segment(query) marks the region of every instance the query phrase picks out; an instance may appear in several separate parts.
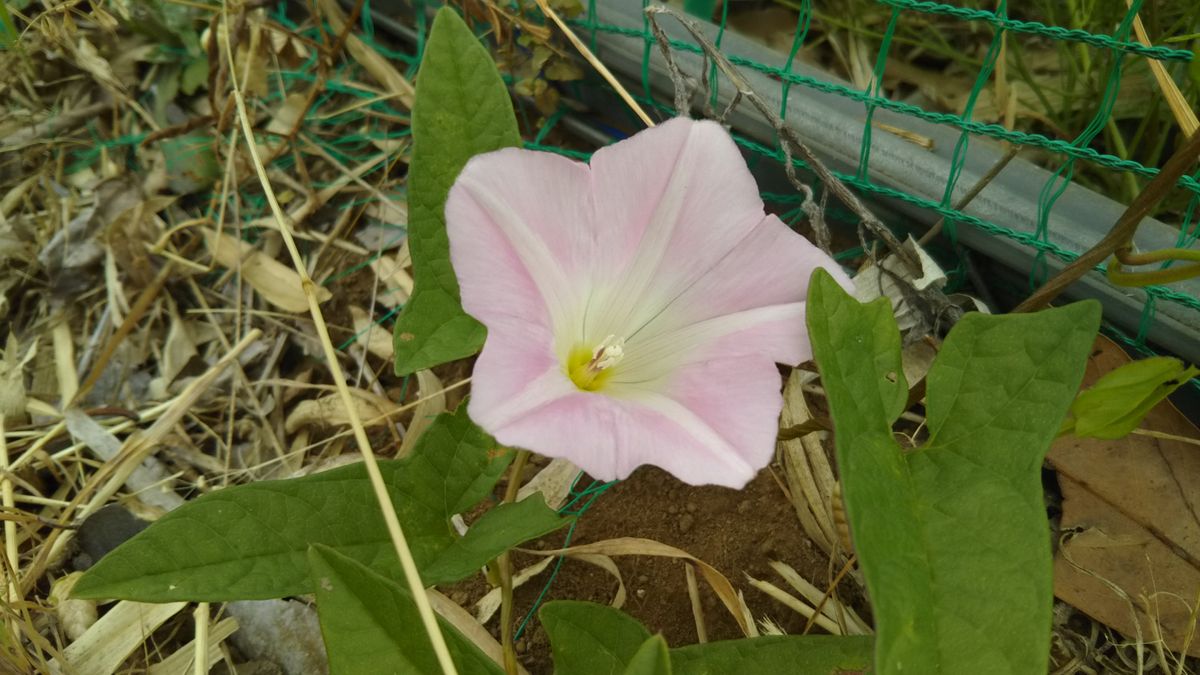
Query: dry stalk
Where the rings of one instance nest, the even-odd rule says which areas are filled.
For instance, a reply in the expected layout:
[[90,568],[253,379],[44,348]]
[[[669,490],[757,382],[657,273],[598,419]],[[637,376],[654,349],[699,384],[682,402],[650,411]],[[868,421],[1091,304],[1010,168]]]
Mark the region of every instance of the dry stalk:
[[[278,202],[257,149],[240,82],[235,78],[231,78],[231,90],[245,143],[268,203],[275,218],[294,267],[301,280],[302,286],[326,361],[343,403],[361,455],[415,603],[443,673],[451,675],[457,672],[421,581],[419,573],[365,431],[354,404],[314,290],[314,283],[308,273],[293,237],[291,224]],[[221,28],[226,32],[225,57],[231,69],[235,63],[230,45],[228,14],[222,16]]]
[[585,60],[593,67],[618,94],[622,99],[647,127],[654,127],[655,123],[611,72],[591,51],[587,46],[549,5],[547,0],[536,0],[540,10],[555,23]]

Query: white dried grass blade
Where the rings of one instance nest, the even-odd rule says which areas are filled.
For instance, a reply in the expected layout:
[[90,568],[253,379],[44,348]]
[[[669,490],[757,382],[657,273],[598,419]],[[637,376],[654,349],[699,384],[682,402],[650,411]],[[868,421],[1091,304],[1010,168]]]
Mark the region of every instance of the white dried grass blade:
[[186,606],[185,602],[156,604],[121,601],[109,611],[77,640],[63,650],[63,662],[59,663],[57,658],[51,661],[52,672],[76,675],[111,675],[138,646],[142,644],[151,633]]
[[752,586],[792,609],[807,619],[813,619],[814,624],[834,635],[842,635],[841,629],[836,623],[823,614],[817,614],[814,608],[792,595],[772,584],[747,575],[749,582]]
[[279,106],[265,129],[270,133],[285,136],[289,136],[305,112],[308,99],[306,94],[297,92],[288,95]]
[[356,306],[351,306],[349,309],[358,343],[364,345],[370,353],[388,362],[392,361],[394,357],[394,343],[390,332],[379,326],[366,311]]
[[[800,438],[779,441],[778,445],[784,461],[785,474],[793,505],[806,535],[828,554],[833,555],[836,529],[829,514],[829,497],[834,479],[819,438],[813,433]],[[793,369],[784,389],[784,405],[781,415],[781,428],[807,423],[812,417],[805,400],[803,388],[816,374]]]
[[378,301],[392,308],[396,307],[406,302],[411,296],[414,284],[413,277],[404,269],[411,263],[407,240],[396,256],[381,255],[376,261],[371,263],[371,267],[379,279],[383,281],[388,290],[380,294]]
[[[404,226],[408,224],[409,212],[407,202],[394,199],[383,201],[372,202],[367,208],[367,213],[373,218],[393,226]],[[395,233],[392,229],[392,239]]]
[[759,637],[760,635],[756,622],[748,606],[745,601],[743,592],[737,589],[736,596],[743,623],[748,626],[747,637]]
[[[371,76],[383,85],[388,92],[398,97],[405,106],[411,109],[414,102],[415,90],[412,84],[399,73],[383,56],[366,44],[352,32],[346,33],[345,49]],[[335,33],[343,32],[346,22],[345,17],[334,0],[318,0],[318,5]]]
[[[499,609],[501,605],[501,587],[494,587],[474,604],[475,620],[482,624],[486,624]],[[547,568],[555,559],[554,557],[545,557],[539,562],[524,568],[512,577],[512,586],[515,590]]]
[[694,567],[690,565],[684,565],[685,579],[697,634],[697,642],[703,644],[707,642],[707,633],[702,604],[700,599],[698,585],[695,574]]
[[54,354],[55,372],[57,380],[60,399],[64,404],[72,400],[79,388],[79,381],[78,374],[75,369],[74,340],[68,321],[65,316],[56,323],[52,331],[52,339]]
[[442,383],[430,369],[417,371],[418,389],[420,400],[413,412],[411,421],[397,453],[397,457],[406,457],[412,450],[422,434],[432,423],[436,416],[446,411],[446,399]]
[[842,603],[834,595],[825,598],[826,594],[804,578],[791,566],[779,561],[770,561],[770,566],[777,573],[793,588],[803,596],[805,600],[815,606],[821,605],[821,613],[827,618],[840,624],[844,621],[846,627],[845,634],[867,634],[871,632],[866,623],[850,608]]
[[[216,263],[231,270],[237,270],[245,281],[269,303],[285,311],[296,313],[306,311],[308,307],[299,275],[291,268],[263,254],[250,244],[240,241],[234,237],[205,228],[202,232],[209,251]],[[318,302],[327,301],[333,294],[325,287],[313,287]]]
[[[190,641],[160,662],[152,665],[146,670],[147,675],[188,675],[193,672],[195,652],[194,641]],[[238,622],[233,618],[227,618],[215,624],[209,630],[208,663],[211,668],[224,659],[224,652],[221,648],[221,643],[238,629]]]
[[[147,504],[169,511],[183,504],[185,500],[170,489],[172,483],[171,474],[156,458],[150,457],[133,468],[124,484],[132,492],[136,492],[141,500]],[[97,457],[106,461],[112,461],[121,453],[122,441],[79,408],[73,407],[64,411],[64,418],[69,432],[76,442],[80,442],[90,449]]]
[[[285,431],[290,435],[303,427],[349,426],[351,419],[339,394],[334,393],[314,399],[306,399],[296,404],[285,420]],[[396,404],[389,400],[362,389],[351,389],[354,395],[351,399],[359,418],[367,426],[386,423],[390,417],[398,414],[402,410]]]
[[548,507],[553,510],[557,510],[562,507],[570,493],[571,486],[581,470],[568,460],[556,457],[523,486],[518,490],[517,501],[522,500],[536,492],[540,492],[543,496]]
[[169,309],[170,325],[162,349],[162,357],[160,367],[160,373],[164,386],[172,383],[190,360],[199,353],[196,342],[192,335],[187,322],[182,320],[170,302]]

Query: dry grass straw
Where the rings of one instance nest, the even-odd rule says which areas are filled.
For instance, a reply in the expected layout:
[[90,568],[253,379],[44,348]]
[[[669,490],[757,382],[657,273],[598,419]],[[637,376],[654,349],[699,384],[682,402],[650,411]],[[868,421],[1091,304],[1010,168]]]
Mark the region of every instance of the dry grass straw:
[[[443,636],[420,581],[420,574],[409,548],[389,493],[385,484],[342,371],[325,322],[316,290],[292,235],[291,226],[279,205],[272,186],[258,152],[255,137],[239,84],[235,77],[231,82],[237,113],[251,158],[301,283],[328,366],[341,398],[358,448],[361,453],[393,543],[442,671],[449,675],[456,672]],[[225,49],[227,61],[231,70],[236,66],[230,46],[231,39],[226,31]],[[227,15],[222,27],[227,31],[229,26]]]
[[601,75],[627,105],[647,127],[654,127],[655,123],[634,99],[628,91],[612,73],[603,62],[599,60],[550,5],[546,0],[536,0],[539,8],[545,16],[551,19],[564,34],[579,53],[597,73]]

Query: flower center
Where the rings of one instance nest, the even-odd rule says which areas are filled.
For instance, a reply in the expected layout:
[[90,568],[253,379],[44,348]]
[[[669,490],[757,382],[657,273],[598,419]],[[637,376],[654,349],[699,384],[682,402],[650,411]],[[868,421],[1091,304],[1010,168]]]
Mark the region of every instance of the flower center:
[[579,389],[586,391],[596,391],[602,388],[612,374],[612,369],[624,356],[624,340],[613,335],[609,335],[594,348],[590,348],[581,345],[573,348],[568,356],[567,373]]

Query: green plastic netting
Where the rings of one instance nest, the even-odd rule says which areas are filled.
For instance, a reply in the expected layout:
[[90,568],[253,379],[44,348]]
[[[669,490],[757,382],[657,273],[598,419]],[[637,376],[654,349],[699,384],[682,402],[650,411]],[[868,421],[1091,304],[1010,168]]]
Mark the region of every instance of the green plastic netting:
[[[1082,162],[1112,173],[1127,173],[1146,178],[1156,175],[1158,169],[1094,149],[1094,142],[1110,121],[1129,59],[1153,59],[1166,64],[1191,62],[1194,53],[1186,50],[1146,46],[1131,39],[1132,24],[1142,3],[1134,2],[1110,35],[1007,18],[1005,1],[994,11],[957,7],[940,3],[909,0],[879,0],[878,4],[890,8],[890,18],[879,38],[873,73],[874,85],[862,90],[796,73],[792,66],[809,33],[813,12],[812,2],[793,3],[799,14],[790,50],[778,65],[765,63],[726,52],[731,63],[765,74],[777,81],[783,103],[779,112],[786,120],[788,97],[805,88],[841,96],[864,105],[867,112],[857,172],[839,174],[839,178],[870,196],[884,197],[914,204],[946,218],[946,235],[953,244],[959,227],[972,227],[996,237],[1004,237],[1030,249],[1040,261],[1048,255],[1069,262],[1081,253],[1051,242],[1048,217]],[[1095,103],[1088,125],[1072,138],[1056,138],[972,120],[972,111],[983,90],[991,83],[1006,32],[1071,43],[1112,55],[1102,96]],[[932,111],[886,97],[882,88],[889,49],[902,21],[920,20],[923,15],[938,15],[987,25],[993,34],[961,114]],[[1012,143],[1044,152],[1042,163],[1053,170],[1037,196],[1038,226],[1032,234],[955,210],[951,201],[962,164],[961,150],[976,138]],[[876,110],[887,110],[960,130],[961,134],[951,173],[940,201],[896,190],[873,179],[869,169],[872,133],[871,114]],[[574,23],[595,42],[597,34],[609,33],[638,37],[645,43],[640,102],[667,114],[675,114],[667,102],[654,98],[649,81],[649,56],[656,43],[647,25],[637,29],[596,22],[597,2],[591,1],[586,15]],[[1159,302],[1173,303],[1200,311],[1200,300],[1193,294],[1159,286],[1148,288],[1138,330],[1131,335],[1114,330],[1113,335],[1138,350],[1146,351],[1146,338],[1154,322]],[[1178,222],[1177,247],[1190,247],[1200,236],[1195,210],[1200,190],[1199,175],[1181,177],[1176,188],[1186,196],[1186,206]],[[740,145],[770,161],[783,161],[779,148],[739,136]],[[729,3],[723,4],[716,40],[718,47],[727,27]],[[799,196],[765,193],[764,200],[775,203],[798,202]],[[700,53],[696,44],[677,40],[670,46],[677,51]],[[1045,279],[1045,266],[1037,266],[1030,277],[1031,288]],[[841,257],[854,257],[861,250],[844,250]],[[715,100],[718,77],[709,78]],[[798,210],[783,215],[799,218]],[[953,262],[962,271],[962,259]]]
[[[1098,149],[1097,139],[1113,119],[1113,110],[1127,72],[1136,61],[1152,59],[1174,68],[1187,68],[1195,56],[1191,51],[1165,46],[1146,46],[1132,38],[1132,25],[1143,1],[1134,0],[1109,35],[1007,17],[1007,2],[1002,0],[994,11],[912,0],[878,0],[876,4],[889,13],[884,29],[877,36],[871,86],[860,89],[798,72],[795,62],[813,27],[814,7],[809,0],[787,3],[798,11],[790,49],[775,63],[765,63],[725,49],[722,42],[727,32],[729,3],[722,4],[714,40],[734,65],[768,76],[778,88],[781,115],[787,120],[789,97],[804,96],[808,90],[835,95],[862,105],[866,112],[857,169],[835,174],[865,196],[902,202],[945,218],[944,245],[934,249],[950,271],[952,289],[967,282],[970,260],[956,243],[962,227],[1016,243],[1037,260],[1023,287],[1010,289],[1011,294],[1026,294],[1047,278],[1047,258],[1070,262],[1082,252],[1053,241],[1049,217],[1057,202],[1082,169],[1146,179],[1157,175],[1157,168]],[[1075,134],[1055,136],[1014,129],[973,119],[973,111],[982,94],[993,81],[1004,37],[1010,34],[1025,39],[1058,42],[1095,53],[1093,59],[1106,64],[1101,95],[1090,105],[1085,126]],[[906,22],[928,21],[931,16],[970,24],[988,44],[961,113],[939,112],[888,97],[882,86],[890,52]],[[1036,195],[1037,228],[1023,231],[955,209],[952,200],[969,146],[975,140],[1010,143],[1039,153],[1039,163],[1051,172]],[[950,172],[940,199],[896,189],[877,179],[870,169],[874,112],[885,111],[952,128],[959,134]],[[581,13],[570,20],[576,31],[594,46],[611,34],[642,42],[641,72],[624,73],[639,104],[665,118],[676,113],[668,97],[651,86],[650,61],[658,46],[645,18],[639,26],[617,25],[600,20],[601,0],[588,0]],[[416,73],[428,28],[428,13],[442,3],[415,0],[408,16],[412,51],[386,49],[373,16],[388,16],[409,4],[374,0],[384,10],[375,15],[369,2],[361,12],[361,33],[379,53],[406,66],[409,75]],[[1140,353],[1152,353],[1149,340],[1163,302],[1200,313],[1200,296],[1177,288],[1148,287],[1141,302],[1140,319],[1134,329],[1105,326],[1109,334]],[[547,116],[518,96],[518,114],[528,138],[527,146],[586,159],[586,148],[566,148],[548,140],[565,136],[560,127],[581,114],[566,104]],[[1190,247],[1200,238],[1197,205],[1200,194],[1199,173],[1179,179],[1174,202],[1183,205],[1171,221],[1177,225],[1175,247]],[[367,129],[362,133],[334,139],[324,146],[342,161],[362,161],[361,153],[376,151],[370,141],[381,137],[392,138],[408,133]],[[753,156],[752,162],[779,166],[785,158],[778,145],[752,138],[733,129],[736,140]],[[784,207],[781,217],[794,224],[803,220],[798,194],[766,191],[763,201]],[[595,99],[595,92],[612,90],[590,71],[583,80],[560,85],[568,95]],[[309,117],[332,128],[354,122],[354,112],[337,115],[322,114],[319,100]],[[602,128],[610,141],[641,127],[632,112],[615,106],[626,116],[624,129]],[[369,95],[339,81],[340,71],[330,78],[331,94]],[[304,69],[284,74],[286,81],[311,82],[315,76],[310,63]],[[853,223],[853,215],[831,201],[828,219]],[[670,49],[680,53],[700,53],[696,43],[676,39]],[[839,259],[850,260],[862,254],[862,247],[850,245],[837,252]],[[536,22],[542,18],[511,2],[508,9]],[[383,101],[368,104],[386,110],[389,116],[406,117]],[[712,101],[717,99],[720,78],[709,79]],[[476,25],[483,39],[490,39],[491,27],[481,22]],[[286,8],[282,3],[274,16],[286,24]],[[904,223],[884,218],[903,233]],[[325,37],[316,30],[307,33],[315,41]]]

